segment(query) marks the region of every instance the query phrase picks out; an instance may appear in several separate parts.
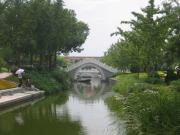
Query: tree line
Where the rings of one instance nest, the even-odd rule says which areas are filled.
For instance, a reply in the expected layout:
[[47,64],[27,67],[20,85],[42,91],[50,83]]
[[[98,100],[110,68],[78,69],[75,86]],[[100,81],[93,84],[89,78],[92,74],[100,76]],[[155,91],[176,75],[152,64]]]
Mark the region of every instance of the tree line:
[[148,5],[144,8],[142,8],[140,13],[132,12],[134,19],[127,21],[122,21],[121,24],[126,24],[130,26],[131,30],[123,31],[119,26],[117,31],[111,35],[118,35],[119,37],[118,41],[110,47],[104,56],[103,61],[112,66],[116,67],[120,69],[130,69],[134,72],[146,71],[149,76],[153,76],[156,70],[171,68],[180,65],[180,4],[178,0],[171,0],[162,2],[162,4],[158,6],[155,5],[155,0],[149,0]]
[[34,65],[40,67],[46,67],[50,69],[56,66],[57,54],[66,53],[74,51],[80,51],[82,50],[81,46],[85,41],[89,33],[88,25],[81,21],[77,20],[75,12],[72,10],[65,8],[62,0],[0,0],[0,51],[1,59],[3,58],[5,62],[9,63],[13,63],[19,66],[26,65]]

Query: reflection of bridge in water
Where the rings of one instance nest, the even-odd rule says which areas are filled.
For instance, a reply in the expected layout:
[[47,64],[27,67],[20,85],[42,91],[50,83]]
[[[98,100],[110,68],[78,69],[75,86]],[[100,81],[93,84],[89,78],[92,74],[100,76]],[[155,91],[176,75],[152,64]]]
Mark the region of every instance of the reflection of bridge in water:
[[82,81],[84,80],[88,80],[92,78],[100,78],[102,80],[106,80],[112,76],[113,74],[117,72],[117,69],[115,69],[103,63],[96,59],[90,58],[86,58],[76,63],[71,65],[72,66],[69,66],[67,70],[74,80],[78,80]]
[[79,99],[85,100],[87,103],[92,102],[93,102],[100,99],[104,99],[110,95],[112,95],[112,93],[110,91],[112,87],[112,84],[110,83],[106,83],[100,82],[102,81],[98,78],[95,78],[91,79],[90,83],[84,83],[80,82],[74,83],[74,95],[75,93],[78,98],[79,96]]

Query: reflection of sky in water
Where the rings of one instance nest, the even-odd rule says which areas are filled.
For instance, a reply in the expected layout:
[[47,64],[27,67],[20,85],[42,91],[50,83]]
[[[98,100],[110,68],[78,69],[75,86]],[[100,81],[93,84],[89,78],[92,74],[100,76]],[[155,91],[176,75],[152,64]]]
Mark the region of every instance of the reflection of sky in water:
[[[82,122],[81,124],[86,128],[88,135],[113,135],[112,132],[112,130],[110,124],[111,124],[109,119],[108,118],[109,113],[107,107],[105,106],[103,101],[100,101],[96,103],[91,104],[87,104],[81,103],[76,99],[71,97],[68,102],[67,105],[68,108],[70,113],[71,117],[76,118],[80,118],[81,122]],[[116,135],[115,133],[114,135]]]
[[21,113],[19,113],[19,114],[15,116],[15,120],[19,125],[23,125],[24,123],[23,117]]
[[[93,102],[85,102],[84,100],[80,99],[72,93],[71,93],[69,97],[69,100],[62,106],[56,106],[57,108],[56,107],[57,112],[56,112],[59,116],[60,117],[66,112],[68,112],[72,121],[81,121],[81,124],[85,129],[87,133],[87,135],[122,135],[118,132],[119,130],[117,129],[123,129],[123,127],[118,127],[121,126],[121,125],[117,123],[114,123],[111,113],[108,109],[104,102],[104,100],[100,98],[97,101],[95,98]],[[92,86],[89,84],[82,84],[85,86],[83,90],[86,91],[90,90],[89,89],[90,88],[94,88],[94,86]],[[95,87],[100,86],[100,84],[98,81],[98,85],[96,84],[95,83]],[[94,91],[94,89],[90,89],[93,91]],[[81,97],[83,95],[82,93]]]
[[[123,135],[123,128],[122,124],[117,122],[116,117],[112,115],[110,111],[104,101],[104,97],[109,96],[111,86],[94,80],[94,83],[92,80],[91,84],[77,84],[79,85],[75,91],[75,89],[71,91],[66,94],[65,93],[61,94],[57,94],[53,96],[50,96],[41,101],[26,107],[20,108],[10,112],[0,115],[0,135],[41,135],[39,134],[48,135],[50,134],[55,135],[63,134],[61,135],[82,135],[85,131],[86,135]],[[90,97],[85,94],[83,93],[87,93],[90,92]],[[120,132],[118,132],[120,128]]]

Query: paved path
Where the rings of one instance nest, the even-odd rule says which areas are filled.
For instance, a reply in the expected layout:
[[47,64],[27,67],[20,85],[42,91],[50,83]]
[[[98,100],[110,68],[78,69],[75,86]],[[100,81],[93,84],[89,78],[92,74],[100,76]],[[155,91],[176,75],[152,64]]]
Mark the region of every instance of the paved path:
[[2,73],[0,73],[0,79],[3,79],[8,77],[12,75],[12,73],[6,72]]
[[1,107],[13,105],[19,102],[26,102],[28,100],[32,100],[43,96],[44,95],[44,91],[36,90],[37,91],[33,90],[28,90],[21,88],[12,88],[14,89],[1,90],[0,93],[0,109],[1,111]]

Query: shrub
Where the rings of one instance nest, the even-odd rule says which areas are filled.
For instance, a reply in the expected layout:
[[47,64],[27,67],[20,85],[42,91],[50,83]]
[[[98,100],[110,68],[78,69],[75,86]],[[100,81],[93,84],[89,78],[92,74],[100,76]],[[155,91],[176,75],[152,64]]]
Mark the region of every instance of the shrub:
[[140,72],[140,70],[138,66],[132,66],[130,69],[130,70],[132,73],[136,73]]
[[166,84],[168,84],[169,85],[171,81],[178,79],[177,74],[175,74],[174,70],[170,69],[167,70],[167,76],[166,74],[165,80]]
[[149,77],[145,79],[145,82],[152,84],[162,84],[163,82],[164,81],[160,79],[160,77],[157,78],[153,77]]
[[62,87],[61,87],[63,90],[67,90],[70,86],[70,78],[68,74],[68,73],[63,70],[56,70],[52,72],[53,79],[54,77],[56,81],[61,84]]
[[1,68],[5,65],[5,61],[1,58],[0,59],[0,70],[1,72]]
[[171,83],[173,89],[179,92],[180,92],[180,78],[179,80],[173,81]]

